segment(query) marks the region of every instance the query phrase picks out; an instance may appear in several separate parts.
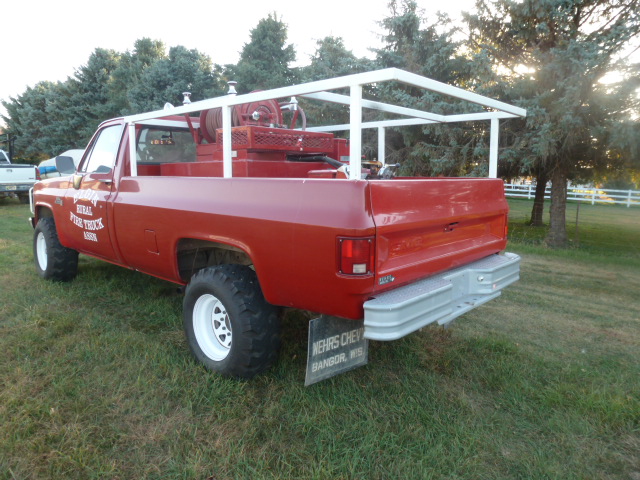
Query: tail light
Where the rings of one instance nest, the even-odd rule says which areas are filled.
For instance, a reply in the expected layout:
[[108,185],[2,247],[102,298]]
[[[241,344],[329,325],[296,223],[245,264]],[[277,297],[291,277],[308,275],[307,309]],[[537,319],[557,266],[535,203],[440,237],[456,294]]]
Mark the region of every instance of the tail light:
[[507,239],[508,235],[509,228],[508,225],[508,215],[505,215],[504,233],[504,238]]
[[42,179],[41,176],[40,171],[38,167],[35,167],[36,175],[36,180],[39,181]]
[[338,269],[341,274],[350,275],[365,275],[373,273],[375,245],[374,237],[365,237],[363,238],[338,238]]

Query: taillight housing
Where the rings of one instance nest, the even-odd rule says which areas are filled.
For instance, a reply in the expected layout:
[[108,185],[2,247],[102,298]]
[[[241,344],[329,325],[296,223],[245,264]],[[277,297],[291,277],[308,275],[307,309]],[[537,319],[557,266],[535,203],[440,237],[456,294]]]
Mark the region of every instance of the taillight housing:
[[340,274],[359,276],[369,275],[373,273],[375,253],[375,241],[374,237],[361,237],[357,238],[343,237],[338,237],[337,253],[338,259],[338,270]]

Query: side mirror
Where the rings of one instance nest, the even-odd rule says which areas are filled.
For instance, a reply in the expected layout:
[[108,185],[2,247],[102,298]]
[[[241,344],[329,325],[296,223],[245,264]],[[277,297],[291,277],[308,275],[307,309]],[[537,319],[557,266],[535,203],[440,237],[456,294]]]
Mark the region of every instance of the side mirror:
[[55,158],[56,168],[60,174],[68,175],[69,174],[75,173],[76,169],[74,161],[72,157],[68,156],[58,156]]

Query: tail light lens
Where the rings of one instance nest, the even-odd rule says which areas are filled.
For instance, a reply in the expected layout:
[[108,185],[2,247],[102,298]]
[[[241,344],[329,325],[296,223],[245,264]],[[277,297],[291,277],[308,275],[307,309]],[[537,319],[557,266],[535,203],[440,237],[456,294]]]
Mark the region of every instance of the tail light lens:
[[40,171],[38,167],[35,167],[36,175],[36,180],[39,181],[42,179],[41,176]]
[[367,275],[373,272],[375,246],[374,237],[354,238],[343,238],[338,238],[338,268],[340,273],[347,275]]

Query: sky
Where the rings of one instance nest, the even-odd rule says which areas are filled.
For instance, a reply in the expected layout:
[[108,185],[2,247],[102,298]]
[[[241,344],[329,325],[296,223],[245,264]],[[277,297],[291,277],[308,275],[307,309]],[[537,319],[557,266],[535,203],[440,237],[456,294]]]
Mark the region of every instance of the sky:
[[[0,99],[7,100],[41,81],[64,81],[86,62],[97,47],[123,52],[132,50],[135,40],[146,37],[163,41],[167,48],[178,45],[207,54],[217,64],[236,63],[244,44],[248,43],[250,32],[260,20],[275,12],[288,28],[288,43],[294,44],[297,54],[297,65],[304,65],[315,51],[316,41],[330,35],[343,38],[346,48],[361,57],[369,54],[369,48],[380,46],[379,35],[383,32],[377,23],[389,14],[388,0],[325,0],[312,2],[301,0],[190,0],[186,1],[146,0],[115,0],[91,2],[84,0],[6,0],[0,10],[0,47],[2,64],[0,79]],[[429,15],[438,10],[445,11],[453,18],[473,8],[473,0],[449,0],[445,2],[430,0],[417,0],[418,5]]]
[[[135,40],[145,37],[163,41],[167,49],[178,44],[205,53],[217,64],[237,63],[242,47],[250,41],[250,31],[272,12],[288,26],[288,43],[293,44],[297,54],[296,66],[307,64],[316,47],[316,41],[328,36],[342,37],[346,47],[359,57],[372,55],[369,49],[381,46],[379,35],[384,32],[377,23],[389,15],[388,0],[324,0],[312,2],[301,0],[189,0],[185,1],[151,0],[115,0],[91,2],[86,0],[5,0],[0,8],[0,100],[7,100],[20,94],[40,81],[64,81],[88,61],[89,56],[98,47],[123,52],[132,50]],[[415,0],[428,18],[438,11],[447,12],[452,19],[460,19],[462,11],[473,11],[474,0]],[[633,60],[640,61],[640,51],[636,51]],[[6,113],[0,104],[0,115]]]

